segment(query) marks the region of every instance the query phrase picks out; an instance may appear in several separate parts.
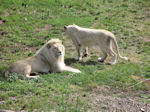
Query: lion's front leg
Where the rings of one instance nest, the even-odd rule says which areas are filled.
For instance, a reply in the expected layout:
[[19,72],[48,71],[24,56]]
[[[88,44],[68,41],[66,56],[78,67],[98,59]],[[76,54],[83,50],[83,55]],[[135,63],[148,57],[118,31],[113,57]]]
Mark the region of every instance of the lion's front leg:
[[39,76],[31,76],[30,74],[26,74],[27,79],[28,78],[35,79],[39,78]]
[[77,73],[81,73],[81,71],[77,69],[67,66],[66,66],[61,70],[63,71],[67,71]]
[[89,47],[85,47],[84,50],[83,56],[86,57],[89,55],[88,48]]
[[77,45],[76,48],[78,53],[78,57],[76,58],[74,59],[78,61],[82,60],[82,58],[83,54],[81,45]]

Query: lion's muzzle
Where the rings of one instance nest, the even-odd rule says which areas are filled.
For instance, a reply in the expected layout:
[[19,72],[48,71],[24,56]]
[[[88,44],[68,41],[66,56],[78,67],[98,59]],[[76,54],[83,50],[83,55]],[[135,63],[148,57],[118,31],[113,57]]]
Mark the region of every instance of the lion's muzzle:
[[62,56],[62,52],[58,52],[58,55],[61,56]]

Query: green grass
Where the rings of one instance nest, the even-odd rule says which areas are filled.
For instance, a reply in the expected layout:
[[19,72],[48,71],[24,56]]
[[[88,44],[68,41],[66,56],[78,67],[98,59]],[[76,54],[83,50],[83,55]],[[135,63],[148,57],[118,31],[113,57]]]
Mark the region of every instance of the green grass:
[[[106,64],[102,64],[97,61],[98,56],[100,56],[100,52],[90,49],[91,57],[80,62],[72,61],[76,54],[76,51],[68,50],[74,45],[68,44],[72,41],[68,37],[63,40],[66,50],[66,63],[81,70],[82,74],[77,74],[66,72],[61,73],[41,74],[39,79],[33,79],[29,80],[24,77],[13,74],[9,78],[0,77],[0,109],[8,109],[18,111],[22,110],[33,111],[49,111],[54,110],[58,112],[78,112],[83,111],[87,112],[90,107],[89,103],[90,99],[89,95],[95,86],[101,87],[105,85],[115,90],[126,91],[127,88],[139,82],[139,80],[132,78],[132,74],[143,79],[150,78],[150,38],[149,40],[150,34],[150,17],[149,12],[150,8],[150,4],[149,0],[77,0],[35,0],[0,0],[0,74],[4,74],[10,64],[17,60],[33,55],[46,41],[52,38],[58,38],[62,40],[62,33],[64,32],[63,25],[76,24],[80,26],[85,27],[101,29],[105,29],[111,31],[116,35],[118,42],[121,54],[128,57],[130,61],[119,61],[116,65],[112,66]],[[149,85],[142,83],[132,88],[132,92],[145,91],[144,98],[141,100],[149,101],[147,91],[149,91]],[[72,52],[75,54],[72,56]]]

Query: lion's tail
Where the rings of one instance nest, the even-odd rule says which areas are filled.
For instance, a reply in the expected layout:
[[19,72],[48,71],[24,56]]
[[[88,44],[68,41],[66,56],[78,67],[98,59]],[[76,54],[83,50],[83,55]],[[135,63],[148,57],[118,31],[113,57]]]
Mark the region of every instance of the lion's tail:
[[118,45],[115,37],[113,38],[112,39],[112,40],[116,49],[118,55],[120,59],[127,60],[129,59],[126,57],[122,57],[120,54]]
[[77,69],[67,66],[65,66],[64,71],[68,71],[76,73],[81,73],[81,71]]
[[8,77],[9,73],[9,71],[6,71],[5,73],[5,77]]

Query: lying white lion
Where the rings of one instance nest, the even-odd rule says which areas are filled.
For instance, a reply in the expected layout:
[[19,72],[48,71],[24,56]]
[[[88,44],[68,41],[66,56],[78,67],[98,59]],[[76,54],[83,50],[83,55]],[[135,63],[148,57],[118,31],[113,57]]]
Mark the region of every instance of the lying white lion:
[[36,54],[32,57],[27,58],[16,62],[11,65],[8,70],[5,74],[5,76],[8,76],[8,74],[14,72],[19,73],[23,73],[26,77],[31,78],[37,78],[37,76],[31,76],[30,74],[36,73],[40,72],[39,73],[58,72],[67,71],[78,73],[80,73],[81,72],[77,69],[76,69],[66,66],[64,62],[65,50],[64,46],[62,45],[62,41],[61,41],[58,39],[53,39],[49,41],[40,49],[39,50]]
[[83,55],[88,55],[88,48],[89,46],[93,46],[98,45],[101,49],[104,55],[102,55],[104,56],[98,59],[101,63],[102,62],[107,58],[107,54],[110,54],[108,55],[112,56],[112,61],[109,63],[112,65],[116,63],[117,62],[116,57],[117,56],[115,52],[113,51],[112,46],[112,42],[113,42],[118,54],[119,58],[126,60],[128,60],[128,58],[126,57],[122,57],[119,52],[118,44],[117,43],[116,38],[113,33],[110,32],[105,30],[101,30],[93,29],[83,28],[73,24],[73,25],[64,26],[64,28],[66,32],[66,34],[68,34],[71,38],[77,50],[78,54],[77,60],[82,60],[83,53],[82,52],[82,46],[83,46],[85,50],[85,54]]

